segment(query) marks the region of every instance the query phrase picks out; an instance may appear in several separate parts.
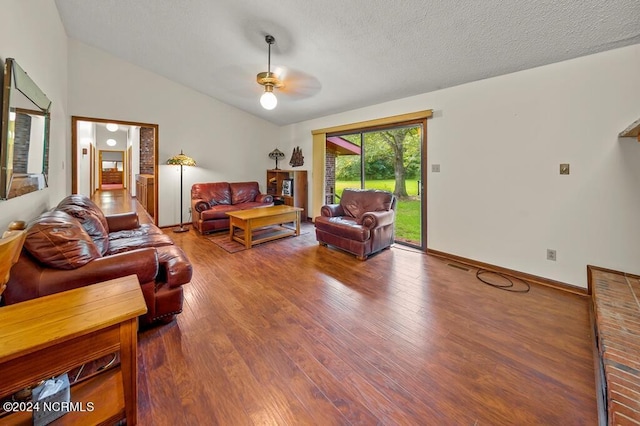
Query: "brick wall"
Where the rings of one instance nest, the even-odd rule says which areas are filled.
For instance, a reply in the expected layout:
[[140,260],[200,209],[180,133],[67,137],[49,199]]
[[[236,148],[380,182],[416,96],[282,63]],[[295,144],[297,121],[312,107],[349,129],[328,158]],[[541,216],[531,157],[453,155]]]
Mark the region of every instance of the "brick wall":
[[335,203],[335,197],[332,195],[335,191],[336,160],[336,152],[332,150],[327,150],[326,154],[325,167],[325,186],[326,190],[325,203],[330,204]]
[[15,126],[13,161],[13,173],[27,173],[27,165],[28,161],[31,132],[31,118],[28,114],[17,113],[16,117]]
[[600,377],[604,379],[603,393],[609,424],[640,425],[640,306],[638,301],[640,297],[640,278],[619,272],[590,269],[598,351],[602,368]]
[[140,132],[140,174],[154,174],[155,166],[155,160],[154,156],[155,150],[154,148],[155,144],[155,140],[154,129],[152,128],[141,127]]

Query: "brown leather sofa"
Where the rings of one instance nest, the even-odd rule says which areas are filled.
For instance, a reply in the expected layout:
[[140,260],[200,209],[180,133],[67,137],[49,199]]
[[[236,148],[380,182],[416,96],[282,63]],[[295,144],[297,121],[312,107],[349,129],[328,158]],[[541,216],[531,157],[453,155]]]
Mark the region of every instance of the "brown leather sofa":
[[226,182],[200,183],[193,184],[191,191],[192,223],[195,229],[204,234],[229,228],[229,218],[225,212],[242,210],[273,205],[273,196],[260,193],[258,182],[253,182],[242,182],[230,183]]
[[11,304],[108,280],[133,274],[137,275],[149,312],[140,318],[141,324],[162,323],[170,322],[182,311],[183,295],[182,286],[190,281],[192,274],[192,266],[183,251],[154,224],[140,224],[136,212],[105,216],[98,206],[85,196],[71,195],[62,200],[56,208],[42,214],[28,225],[23,249],[17,263],[12,267],[7,287],[3,295],[3,304]]
[[394,241],[394,228],[396,200],[393,194],[387,191],[373,190],[345,189],[339,203],[324,205],[321,209],[321,216],[315,217],[316,238],[321,245],[332,245],[355,255],[360,260],[366,260],[368,256],[390,246]]

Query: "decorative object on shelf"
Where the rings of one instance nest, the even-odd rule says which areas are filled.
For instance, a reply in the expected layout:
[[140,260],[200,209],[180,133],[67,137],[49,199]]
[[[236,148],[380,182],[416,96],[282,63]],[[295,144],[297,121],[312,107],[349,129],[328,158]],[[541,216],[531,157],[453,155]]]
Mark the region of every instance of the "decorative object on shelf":
[[294,147],[292,154],[289,164],[293,167],[303,166],[304,162],[304,158],[301,151],[300,147],[299,146],[295,148]]
[[285,154],[278,149],[277,148],[268,154],[271,159],[274,159],[276,163],[274,171],[275,170],[279,170],[278,165],[278,160],[285,158]]
[[282,182],[282,195],[288,196],[292,196],[293,194],[293,179],[283,179]]
[[195,160],[185,155],[182,151],[177,155],[168,159],[167,162],[168,165],[176,165],[180,166],[180,225],[178,228],[174,228],[173,231],[177,233],[180,232],[185,232],[189,230],[189,228],[183,225],[183,166],[195,166],[196,164]]
[[257,82],[264,87],[264,92],[260,98],[260,102],[263,108],[267,110],[273,110],[277,105],[277,98],[273,92],[273,88],[279,88],[283,86],[282,82],[275,74],[270,72],[270,61],[271,45],[275,43],[275,38],[270,35],[266,35],[265,40],[268,45],[268,71],[257,74]]

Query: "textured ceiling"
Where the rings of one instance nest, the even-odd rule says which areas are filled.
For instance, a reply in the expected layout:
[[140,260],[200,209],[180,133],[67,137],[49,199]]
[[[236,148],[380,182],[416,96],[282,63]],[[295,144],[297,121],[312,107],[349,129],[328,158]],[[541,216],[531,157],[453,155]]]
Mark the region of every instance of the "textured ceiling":
[[[547,64],[628,45],[640,43],[640,0],[475,0],[461,1],[415,0],[321,0],[317,1],[281,0],[274,2],[249,0],[55,0],[62,20],[69,36],[276,124],[288,124]],[[277,108],[271,111],[263,110],[258,101],[263,89],[255,81],[256,74],[267,70],[267,45],[264,40],[266,33],[275,36],[277,42],[272,48],[272,70],[284,70],[285,89],[275,91],[279,101]]]

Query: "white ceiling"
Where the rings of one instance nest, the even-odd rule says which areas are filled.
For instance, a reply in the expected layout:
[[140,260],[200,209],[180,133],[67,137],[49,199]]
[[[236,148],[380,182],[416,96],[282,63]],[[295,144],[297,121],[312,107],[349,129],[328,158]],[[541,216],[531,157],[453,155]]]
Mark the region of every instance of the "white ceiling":
[[[55,0],[62,20],[69,36],[229,104],[279,125],[288,124],[560,61],[628,45],[640,43],[640,0],[469,0],[465,1],[425,0],[281,0],[273,2],[252,0]],[[263,89],[255,82],[256,74],[267,70],[267,45],[264,39],[265,34],[273,35],[277,42],[272,48],[272,71],[279,67],[286,69],[284,90],[274,90],[279,100],[277,108],[271,111],[262,110],[258,100]]]

